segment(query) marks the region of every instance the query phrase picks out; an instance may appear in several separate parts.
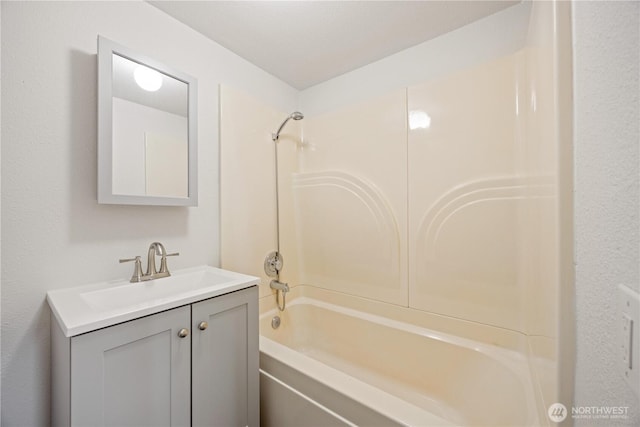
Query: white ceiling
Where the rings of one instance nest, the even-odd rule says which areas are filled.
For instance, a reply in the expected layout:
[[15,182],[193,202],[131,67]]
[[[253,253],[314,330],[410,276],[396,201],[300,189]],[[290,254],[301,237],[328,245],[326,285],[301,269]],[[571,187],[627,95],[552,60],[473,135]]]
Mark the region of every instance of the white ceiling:
[[223,46],[294,87],[301,90],[360,67],[412,46],[431,39],[518,3],[506,0],[490,1],[477,0],[449,1],[148,1],[153,5]]

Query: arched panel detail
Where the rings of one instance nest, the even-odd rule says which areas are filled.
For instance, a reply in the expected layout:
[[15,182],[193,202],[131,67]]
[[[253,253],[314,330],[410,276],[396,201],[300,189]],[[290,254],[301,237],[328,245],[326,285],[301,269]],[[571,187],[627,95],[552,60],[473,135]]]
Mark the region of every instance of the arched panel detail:
[[293,176],[294,210],[301,282],[374,298],[401,288],[400,277],[400,234],[396,219],[388,201],[375,185],[351,174],[338,171],[326,171],[310,173],[298,173]]
[[524,286],[521,270],[527,262],[527,245],[537,238],[530,229],[533,212],[529,212],[532,200],[554,200],[553,186],[548,177],[500,177],[469,182],[454,188],[440,197],[427,211],[420,221],[414,241],[415,259],[413,273],[414,307],[500,326],[514,328],[524,303],[521,290]]

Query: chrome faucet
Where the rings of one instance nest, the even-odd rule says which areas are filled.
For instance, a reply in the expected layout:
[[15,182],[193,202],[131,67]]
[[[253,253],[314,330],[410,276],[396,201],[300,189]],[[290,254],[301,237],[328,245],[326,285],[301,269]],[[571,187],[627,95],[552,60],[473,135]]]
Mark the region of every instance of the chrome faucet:
[[270,288],[275,290],[277,291],[281,291],[284,293],[289,292],[289,287],[287,283],[283,283],[278,280],[271,280],[270,284]]
[[[154,242],[150,244],[148,251],[148,257],[146,273],[142,274],[141,258],[138,256],[128,259],[120,259],[119,263],[134,261],[135,263],[135,269],[130,281],[132,283],[151,280],[170,276],[166,259],[169,256],[178,256],[179,252],[167,254],[164,245],[159,242]],[[156,264],[156,255],[161,257],[160,271],[157,271]]]
[[[276,300],[277,306],[280,311],[284,311],[286,307],[286,294],[290,289],[287,283],[280,282],[277,278],[276,280],[271,280],[270,284],[270,288],[276,290]],[[282,294],[282,305],[280,302],[280,294]]]
[[[169,275],[168,271],[166,271],[166,251],[163,244],[159,242],[154,242],[150,244],[148,251],[148,258],[147,265],[146,276],[152,276],[165,277]],[[164,275],[160,276],[156,268],[156,262],[155,257],[156,255],[161,256],[161,272],[163,265],[165,270]]]

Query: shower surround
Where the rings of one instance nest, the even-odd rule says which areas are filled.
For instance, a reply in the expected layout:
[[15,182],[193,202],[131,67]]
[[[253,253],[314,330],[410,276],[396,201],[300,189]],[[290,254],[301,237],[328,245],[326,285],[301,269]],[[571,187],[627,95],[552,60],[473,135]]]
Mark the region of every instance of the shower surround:
[[[508,29],[523,34],[521,47],[504,52],[500,49],[426,77],[420,81],[346,102],[322,101],[322,97],[302,96],[305,120],[288,128],[278,141],[280,241],[284,264],[280,280],[311,291],[293,290],[288,311],[282,314],[283,327],[295,336],[307,336],[305,345],[292,344],[282,333],[264,330],[264,361],[271,360],[280,345],[303,353],[305,348],[313,360],[315,328],[304,321],[302,297],[322,302],[323,298],[303,295],[330,295],[334,304],[344,307],[357,300],[373,302],[411,320],[424,315],[432,319],[421,327],[441,332],[444,324],[455,324],[458,335],[501,350],[506,345],[491,337],[510,333],[520,343],[507,349],[525,358],[527,368],[522,408],[536,407],[535,415],[526,417],[526,425],[547,425],[546,407],[558,401],[570,406],[572,368],[559,372],[562,358],[571,359],[572,347],[558,348],[571,331],[560,320],[570,288],[571,206],[571,143],[568,105],[571,69],[569,11],[562,3],[538,2],[516,6],[526,13],[526,28]],[[261,292],[265,326],[270,324],[274,298],[262,269],[264,256],[275,248],[274,165],[271,131],[287,115],[225,86],[221,90],[222,267],[263,276]],[[453,53],[462,36],[489,30],[487,22],[474,24],[428,44],[451,42]],[[447,421],[474,424],[473,414],[464,413],[462,401]],[[393,352],[407,355],[425,343],[397,349],[394,343],[379,342],[379,346],[394,345]],[[491,22],[510,22],[508,11]],[[265,385],[274,365],[265,362]],[[469,332],[479,328],[493,332],[479,335]],[[424,391],[423,398],[437,398]],[[447,364],[447,356],[436,363]],[[432,58],[445,63],[446,57]]]

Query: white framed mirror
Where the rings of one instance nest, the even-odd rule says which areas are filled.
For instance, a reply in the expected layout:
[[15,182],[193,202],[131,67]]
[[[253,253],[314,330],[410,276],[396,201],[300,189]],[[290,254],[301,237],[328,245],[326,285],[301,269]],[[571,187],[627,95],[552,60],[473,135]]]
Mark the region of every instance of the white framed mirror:
[[196,79],[98,35],[98,202],[104,204],[119,204],[185,206],[197,206],[197,83]]

